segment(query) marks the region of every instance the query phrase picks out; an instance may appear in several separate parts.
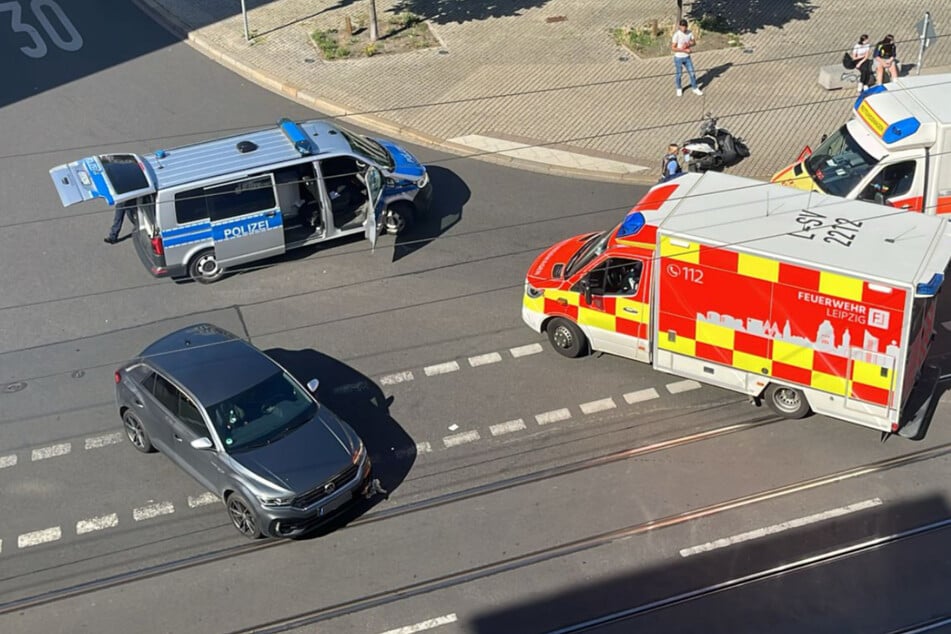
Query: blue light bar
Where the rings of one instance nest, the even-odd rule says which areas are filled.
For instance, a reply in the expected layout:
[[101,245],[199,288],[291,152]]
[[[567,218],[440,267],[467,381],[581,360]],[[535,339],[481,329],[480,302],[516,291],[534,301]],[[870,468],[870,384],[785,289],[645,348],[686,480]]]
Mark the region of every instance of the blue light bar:
[[943,283],[944,277],[944,273],[935,273],[927,283],[919,283],[916,287],[916,296],[930,297],[936,295],[940,289]]
[[301,156],[306,156],[314,153],[310,139],[300,126],[295,122],[287,118],[283,118],[277,123],[284,134],[291,142]]
[[920,121],[914,117],[909,117],[895,122],[888,126],[888,127],[882,135],[882,140],[886,143],[893,143],[914,134],[920,127]]
[[645,218],[641,212],[638,211],[629,213],[625,218],[620,227],[617,234],[617,238],[621,238],[629,236],[636,235],[645,226],[646,222]]
[[870,96],[887,91],[887,87],[884,85],[875,85],[877,86],[870,87],[864,90],[855,101],[853,108],[857,110],[863,100]]

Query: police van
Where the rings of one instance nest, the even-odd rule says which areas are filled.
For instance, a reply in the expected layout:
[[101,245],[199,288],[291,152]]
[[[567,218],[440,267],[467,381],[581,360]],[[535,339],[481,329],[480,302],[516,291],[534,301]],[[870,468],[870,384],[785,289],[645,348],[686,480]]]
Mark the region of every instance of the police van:
[[288,250],[362,232],[373,246],[380,230],[399,233],[428,210],[433,190],[426,170],[412,154],[393,142],[373,139],[320,119],[299,123],[283,118],[276,127],[147,154],[109,154],[89,157],[49,170],[64,207],[95,198],[126,207],[134,222],[133,241],[144,266],[156,277],[191,278],[206,284],[218,280],[227,269],[280,254]]

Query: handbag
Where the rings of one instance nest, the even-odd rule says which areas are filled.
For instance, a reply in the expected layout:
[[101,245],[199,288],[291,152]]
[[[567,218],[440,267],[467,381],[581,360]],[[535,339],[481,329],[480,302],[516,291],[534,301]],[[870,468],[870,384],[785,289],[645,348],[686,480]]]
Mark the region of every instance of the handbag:
[[856,68],[855,60],[854,60],[849,52],[844,52],[842,60],[842,64],[845,69],[852,70]]

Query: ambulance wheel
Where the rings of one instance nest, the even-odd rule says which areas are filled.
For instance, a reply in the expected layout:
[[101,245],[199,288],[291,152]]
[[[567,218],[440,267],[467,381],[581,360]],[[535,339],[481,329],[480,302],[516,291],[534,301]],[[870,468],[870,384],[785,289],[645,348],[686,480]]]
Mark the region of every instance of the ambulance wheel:
[[405,201],[399,201],[389,205],[386,216],[385,225],[387,232],[396,235],[400,234],[413,224],[413,206],[409,203]]
[[559,354],[571,358],[579,357],[586,350],[587,344],[586,338],[584,334],[576,324],[564,318],[553,318],[547,326],[547,332],[549,340],[554,348]]
[[191,261],[189,265],[189,273],[192,278],[199,283],[210,284],[220,279],[224,272],[218,263],[213,249],[208,249],[198,253]]
[[769,407],[776,413],[788,419],[801,419],[810,413],[811,409],[805,396],[801,391],[790,387],[775,384],[771,384],[767,389],[765,393],[765,398]]

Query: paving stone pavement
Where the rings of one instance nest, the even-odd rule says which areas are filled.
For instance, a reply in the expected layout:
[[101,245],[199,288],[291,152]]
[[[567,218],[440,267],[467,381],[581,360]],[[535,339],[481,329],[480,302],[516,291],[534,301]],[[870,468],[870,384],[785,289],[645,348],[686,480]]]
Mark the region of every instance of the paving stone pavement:
[[676,4],[669,0],[498,0],[375,0],[379,16],[407,10],[424,18],[441,46],[404,53],[378,55],[368,58],[324,61],[308,36],[316,29],[340,28],[345,18],[368,13],[369,0],[245,0],[253,42],[246,42],[240,4],[232,0],[134,0],[201,51],[249,79],[327,113],[389,135],[539,171],[634,182],[653,182],[667,143],[693,137],[705,111],[720,115],[720,123],[747,141],[753,155],[729,171],[764,180],[849,117],[855,94],[852,90],[826,91],[817,84],[818,66],[837,63],[862,32],[876,41],[886,33],[894,33],[905,70],[913,67],[919,50],[914,25],[930,10],[939,37],[924,54],[923,73],[951,69],[951,5],[915,0],[715,0],[730,15],[740,15],[749,28],[740,34],[742,47],[705,51],[702,36],[693,57],[704,94],[675,97],[671,56],[640,59],[613,42],[611,29],[673,19]]

